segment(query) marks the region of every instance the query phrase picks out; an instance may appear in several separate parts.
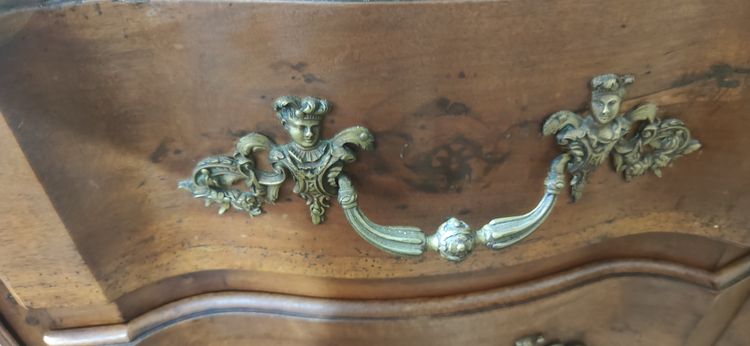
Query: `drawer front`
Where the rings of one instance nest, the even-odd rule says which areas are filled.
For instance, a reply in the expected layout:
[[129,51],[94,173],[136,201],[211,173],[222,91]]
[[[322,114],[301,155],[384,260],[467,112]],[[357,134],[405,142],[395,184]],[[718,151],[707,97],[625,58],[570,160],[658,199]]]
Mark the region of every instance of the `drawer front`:
[[[123,326],[168,303],[213,292],[268,292],[286,297],[301,296],[339,303],[343,300],[393,300],[466,295],[525,284],[566,271],[612,262],[646,261],[623,272],[629,275],[653,275],[652,266],[665,263],[701,273],[703,279],[691,280],[708,299],[744,276],[750,242],[747,149],[750,145],[743,123],[750,110],[749,4],[728,0],[638,0],[604,5],[594,0],[498,1],[349,3],[181,2],[60,4],[44,7],[10,7],[0,13],[0,135],[0,176],[6,183],[0,218],[9,222],[0,228],[0,279],[7,288],[9,309],[17,306],[39,332],[106,324]],[[353,150],[358,158],[343,169],[357,187],[359,205],[374,222],[386,225],[414,225],[432,235],[449,216],[459,218],[475,229],[497,217],[522,214],[532,209],[542,195],[550,163],[561,151],[554,138],[541,136],[543,124],[550,115],[565,108],[583,114],[590,105],[590,78],[609,72],[634,75],[622,111],[647,102],[658,105],[658,116],[680,118],[704,147],[664,168],[663,179],[649,173],[626,184],[607,160],[589,178],[584,196],[574,203],[567,188],[560,195],[554,211],[533,235],[501,251],[478,249],[461,263],[449,263],[434,252],[415,258],[382,252],[356,234],[334,198],[323,223],[312,225],[310,208],[294,193],[292,178],[280,185],[279,198],[255,218],[231,209],[221,216],[177,187],[204,157],[231,153],[237,139],[256,131],[283,145],[291,140],[273,110],[274,100],[284,95],[315,96],[329,100],[333,106],[321,125],[324,139],[354,125],[368,128],[375,141],[373,150]],[[283,322],[278,315],[228,317],[221,315],[174,326],[175,336],[181,328],[213,328],[212,320],[227,322],[266,319],[324,331],[339,324],[304,319]],[[501,340],[543,332],[553,338],[575,339],[584,332],[575,325],[555,327],[551,321],[536,328],[512,328]],[[361,333],[397,332],[397,324],[366,322]],[[411,341],[453,330],[424,326]],[[516,313],[497,308],[490,319],[512,318]],[[460,325],[475,317],[443,317]],[[685,325],[681,324],[669,335],[678,341]],[[162,336],[154,335],[143,342],[157,342]],[[270,169],[264,155],[258,165]],[[684,278],[677,270],[665,276]]]

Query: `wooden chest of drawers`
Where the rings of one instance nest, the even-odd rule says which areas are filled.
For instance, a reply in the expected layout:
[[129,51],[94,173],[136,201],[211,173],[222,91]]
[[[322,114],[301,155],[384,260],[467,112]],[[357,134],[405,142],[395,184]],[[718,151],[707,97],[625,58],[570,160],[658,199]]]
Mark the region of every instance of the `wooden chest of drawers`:
[[[0,202],[0,279],[3,285],[1,343],[43,344],[238,345],[419,345],[535,345],[527,336],[544,334],[547,340],[591,345],[742,345],[750,343],[745,326],[750,280],[750,138],[744,124],[750,112],[750,2],[733,0],[657,0],[615,1],[575,0],[491,0],[487,1],[328,2],[200,1],[9,3],[0,15],[0,174],[4,198]],[[282,183],[278,199],[255,218],[231,209],[221,216],[176,187],[204,157],[232,152],[237,139],[256,131],[282,144],[290,140],[271,106],[283,95],[317,96],[334,105],[322,123],[325,138],[351,126],[365,126],[374,138],[373,151],[357,150],[357,159],[343,168],[357,187],[360,207],[377,223],[417,225],[429,235],[450,216],[474,225],[531,210],[542,195],[550,163],[561,151],[553,138],[542,136],[543,122],[562,108],[585,114],[591,94],[586,83],[603,73],[632,74],[622,111],[649,102],[658,105],[658,115],[680,118],[704,147],[674,162],[660,178],[650,173],[626,183],[607,161],[589,177],[584,197],[573,203],[566,187],[549,218],[529,237],[500,251],[476,248],[464,261],[450,263],[434,252],[411,258],[382,252],[354,232],[334,197],[322,223],[313,226],[308,206],[293,193],[293,182]]]

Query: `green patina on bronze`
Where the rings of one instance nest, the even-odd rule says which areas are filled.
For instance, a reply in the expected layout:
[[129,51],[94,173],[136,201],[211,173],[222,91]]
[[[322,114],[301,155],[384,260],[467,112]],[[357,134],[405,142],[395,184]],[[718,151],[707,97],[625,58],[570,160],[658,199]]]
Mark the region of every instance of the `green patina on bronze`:
[[[276,100],[274,106],[277,116],[291,137],[292,142],[277,146],[270,138],[258,133],[250,133],[239,139],[233,155],[211,156],[199,162],[194,171],[192,179],[180,182],[179,187],[191,191],[196,198],[203,198],[207,206],[216,203],[220,205],[218,213],[222,214],[231,207],[244,211],[254,216],[261,214],[263,203],[277,200],[280,185],[285,181],[287,173],[291,174],[295,182],[294,192],[301,196],[309,206],[312,222],[318,224],[324,221],[326,208],[330,206],[330,199],[338,194],[337,178],[341,175],[345,163],[356,161],[355,152],[346,145],[352,145],[368,151],[373,147],[374,138],[367,128],[357,126],[343,130],[330,139],[320,140],[321,122],[330,110],[330,105],[326,100],[310,97],[301,98],[285,96]],[[273,168],[271,172],[259,170],[254,155],[258,151],[266,151]],[[241,190],[232,186],[243,180],[248,190]]]
[[662,168],[669,166],[676,158],[699,149],[702,145],[696,140],[691,138],[690,131],[681,120],[672,118],[662,119],[656,116],[657,108],[654,104],[645,104],[623,114],[619,113],[621,102],[625,95],[625,87],[634,82],[634,77],[629,75],[604,74],[593,78],[591,84],[590,115],[582,116],[570,111],[559,111],[550,116],[543,125],[543,135],[556,134],[557,143],[564,148],[565,152],[570,158],[567,168],[573,177],[571,181],[572,196],[574,200],[580,199],[589,175],[611,155],[617,172],[622,174],[627,181],[650,170],[660,177]]
[[[353,147],[371,150],[375,139],[368,129],[356,126],[343,130],[330,139],[320,139],[322,120],[330,110],[330,105],[326,100],[310,97],[283,96],[274,102],[275,113],[293,141],[278,146],[266,136],[256,133],[247,134],[238,141],[233,155],[212,156],[201,161],[195,168],[192,179],[180,182],[179,187],[191,191],[194,197],[205,199],[206,206],[218,202],[220,215],[231,207],[254,215],[261,214],[263,203],[277,200],[280,186],[290,173],[295,182],[294,191],[307,202],[314,225],[323,222],[332,197],[337,197],[347,219],[355,231],[365,240],[384,251],[397,255],[418,256],[429,250],[435,251],[448,260],[457,262],[467,258],[479,244],[494,250],[499,250],[517,243],[538,229],[551,212],[560,193],[566,187],[565,170],[572,175],[571,185],[573,199],[579,199],[589,175],[611,155],[617,171],[628,180],[649,170],[660,176],[661,169],[680,156],[701,148],[700,142],[691,138],[688,128],[678,119],[661,119],[656,116],[656,105],[645,104],[621,116],[619,110],[626,86],[634,81],[633,76],[606,74],[592,78],[591,115],[584,117],[569,111],[560,111],[549,117],[542,128],[545,135],[557,134],[557,141],[565,151],[553,160],[545,182],[545,193],[534,209],[522,215],[494,219],[475,231],[464,221],[450,217],[429,237],[418,227],[379,225],[370,220],[358,206],[358,195],[350,179],[343,173],[344,165],[356,159]],[[257,167],[254,153],[266,150],[273,171],[263,171]],[[232,186],[241,181],[245,181],[246,191]]]

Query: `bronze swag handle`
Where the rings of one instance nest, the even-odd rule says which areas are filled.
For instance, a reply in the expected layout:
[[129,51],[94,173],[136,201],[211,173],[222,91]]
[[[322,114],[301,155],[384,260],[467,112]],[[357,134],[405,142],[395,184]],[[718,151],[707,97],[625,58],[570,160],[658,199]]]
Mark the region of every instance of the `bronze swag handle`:
[[[357,205],[357,193],[350,179],[343,173],[344,165],[357,160],[353,147],[368,150],[373,149],[374,137],[368,129],[358,126],[345,129],[329,139],[320,139],[321,123],[331,107],[326,100],[310,97],[283,96],[274,102],[274,111],[292,139],[290,143],[278,145],[262,134],[250,133],[239,140],[233,154],[208,157],[198,162],[191,179],[180,182],[179,187],[190,191],[194,197],[204,199],[206,206],[218,203],[220,215],[231,208],[247,212],[253,216],[261,214],[263,204],[277,200],[280,186],[290,174],[295,182],[294,191],[307,202],[314,225],[323,222],[332,198],[337,197],[351,226],[364,239],[382,250],[398,255],[419,256],[427,250],[434,250],[449,261],[461,261],[471,254],[477,244],[483,244],[493,250],[499,250],[514,244],[527,237],[543,223],[553,208],[559,194],[566,187],[565,170],[571,175],[571,193],[574,200],[579,199],[590,174],[611,156],[617,172],[629,180],[650,170],[657,175],[675,159],[700,148],[701,144],[691,137],[689,130],[681,120],[671,118],[663,119],[656,116],[657,106],[645,104],[622,114],[618,111],[626,89],[635,79],[628,75],[605,74],[593,78],[589,114],[580,115],[569,111],[557,111],[544,122],[543,135],[554,135],[564,152],[553,160],[545,182],[545,193],[535,208],[524,215],[496,218],[475,231],[464,222],[452,217],[439,226],[436,232],[429,236],[417,227],[380,225],[371,221]],[[266,151],[272,166],[271,172],[257,169],[254,153]],[[232,186],[244,180],[247,190],[241,190]]]

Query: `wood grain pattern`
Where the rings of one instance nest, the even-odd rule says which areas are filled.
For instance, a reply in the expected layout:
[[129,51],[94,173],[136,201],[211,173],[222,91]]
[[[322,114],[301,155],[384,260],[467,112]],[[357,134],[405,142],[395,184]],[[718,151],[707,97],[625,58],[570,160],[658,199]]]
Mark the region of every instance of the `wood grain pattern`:
[[[584,339],[592,344],[602,344],[604,333],[611,338],[620,333],[616,339],[624,343],[630,340],[647,340],[652,337],[662,345],[683,345],[688,338],[690,324],[699,322],[711,299],[709,293],[671,281],[640,277],[621,277],[609,279],[542,299],[526,301],[519,306],[505,304],[495,298],[503,293],[494,292],[426,301],[418,300],[399,302],[369,301],[337,301],[309,298],[282,297],[271,294],[229,293],[200,296],[171,304],[136,319],[126,325],[51,332],[44,339],[51,345],[80,345],[75,338],[96,335],[101,339],[110,336],[129,335],[116,341],[150,345],[169,344],[192,345],[239,344],[248,342],[292,344],[309,343],[330,345],[366,343],[376,345],[385,344],[410,345],[422,340],[430,340],[439,344],[461,344],[481,340],[494,340],[494,344],[511,345],[513,339],[535,331],[544,331],[578,339]],[[658,304],[658,295],[646,294],[645,289],[668,291],[673,295]],[[644,328],[647,321],[658,322],[661,328]],[[240,324],[264,326],[260,328],[236,328]],[[571,326],[571,319],[576,320],[573,324],[588,321],[588,325]],[[453,306],[459,311],[443,311],[444,306]],[[626,325],[635,330],[613,331]],[[667,324],[666,314],[673,317]],[[324,329],[331,332],[321,336]],[[645,310],[656,315],[647,316]]]
[[[727,277],[719,272],[714,274],[674,264],[632,260],[600,263],[517,285],[476,293],[438,298],[402,300],[331,300],[286,296],[264,293],[221,293],[201,295],[172,303],[140,316],[125,324],[55,331],[45,334],[45,341],[51,345],[72,345],[135,342],[163,332],[187,320],[196,319],[207,319],[211,325],[216,315],[270,315],[270,321],[280,317],[332,321],[388,321],[403,320],[416,325],[420,320],[450,317],[461,317],[481,312],[518,306],[526,311],[530,302],[561,294],[568,291],[598,291],[602,280],[618,280],[623,277],[643,277],[643,281],[661,281],[665,278],[703,288],[708,292],[738,281],[735,277],[728,282],[719,282]],[[744,278],[750,274],[750,255],[723,270],[742,273]],[[573,315],[581,306],[576,304],[559,308]],[[746,280],[737,291],[743,295],[747,293],[750,281]],[[662,295],[654,292],[649,294],[644,292],[641,299]],[[605,310],[622,308],[608,305],[601,308]],[[694,337],[694,329],[684,341]],[[669,290],[670,295],[679,293]],[[597,294],[607,295],[603,292]]]
[[750,337],[750,328],[747,327],[750,325],[750,297],[741,307],[733,321],[729,324],[719,340],[717,341],[716,346],[739,346],[746,345]]
[[[100,2],[19,10],[0,14],[0,145],[0,176],[11,183],[0,203],[0,217],[11,222],[0,227],[0,276],[14,297],[48,329],[123,323],[164,304],[197,294],[229,290],[262,291],[336,299],[396,299],[457,295],[514,285],[600,261],[631,259],[665,261],[704,272],[715,272],[748,253],[750,230],[750,161],[745,160],[750,142],[745,125],[749,107],[750,52],[744,44],[750,40],[750,3],[733,0],[637,0],[607,4],[592,0],[512,1],[370,3],[158,2],[140,3]],[[333,207],[324,226],[312,227],[305,206],[285,185],[280,202],[267,208],[268,214],[252,219],[234,212],[221,218],[175,187],[201,157],[230,151],[238,136],[256,130],[283,142],[286,138],[269,107],[275,97],[288,94],[328,97],[336,106],[325,127],[328,134],[355,124],[373,129],[378,149],[363,154],[349,170],[360,192],[360,204],[372,219],[383,224],[413,224],[430,231],[448,216],[459,216],[476,227],[495,217],[525,212],[537,201],[548,163],[558,152],[551,139],[539,138],[539,125],[548,114],[561,109],[580,110],[588,99],[587,79],[603,72],[633,73],[637,80],[630,92],[630,104],[650,100],[686,122],[705,149],[676,163],[661,180],[650,175],[627,184],[604,166],[594,175],[580,203],[562,203],[535,235],[502,253],[480,252],[461,264],[448,264],[435,255],[417,259],[392,257],[371,247],[351,231],[339,209]],[[741,270],[722,272],[726,278],[742,278]]]
[[[188,297],[193,294],[237,289],[288,293],[304,295],[299,287],[313,287],[325,292],[329,298],[370,299],[377,297],[385,299],[439,296],[445,292],[470,292],[525,282],[532,279],[603,261],[623,259],[638,253],[647,258],[663,258],[662,247],[648,244],[668,244],[685,252],[686,256],[676,257],[673,262],[680,263],[689,262],[694,269],[718,270],[748,251],[742,251],[734,254],[731,248],[718,247],[711,243],[698,246],[695,237],[682,238],[676,235],[655,236],[636,236],[615,240],[546,259],[496,270],[466,273],[460,276],[464,281],[444,276],[415,278],[407,280],[346,280],[327,278],[312,278],[304,276],[274,275],[266,273],[250,273],[239,271],[215,271],[195,273],[161,281],[123,296],[117,301],[125,318],[132,318],[144,312],[182,297]],[[703,268],[699,261],[689,260],[696,253],[701,253],[704,260],[716,261],[716,268]],[[726,277],[737,278],[741,273],[727,273]],[[731,282],[724,278],[721,282]]]
[[[3,222],[0,226],[0,248],[3,254],[0,258],[0,281],[11,289],[14,287],[21,290],[23,294],[11,290],[14,301],[27,308],[42,307],[64,307],[94,305],[100,304],[105,305],[109,302],[78,252],[67,230],[60,220],[17,144],[4,119],[0,117],[0,145],[3,149],[3,159],[0,163],[0,180],[10,182],[4,188],[5,197],[0,204],[0,218]],[[45,290],[26,290],[25,287],[45,287]]]
[[714,345],[720,337],[726,328],[735,317],[742,307],[742,305],[750,295],[750,278],[745,277],[730,288],[720,293],[714,300],[711,307],[699,323],[693,329],[685,344],[687,346]]
[[[555,8],[556,19],[569,18],[571,24],[551,39],[547,28],[522,29],[523,24],[549,15],[521,2],[503,2],[351,5],[226,3],[169,5],[101,4],[38,12],[1,49],[3,95],[0,104],[16,137],[85,260],[109,297],[117,297],[160,279],[197,271],[229,268],[333,278],[376,279],[449,275],[512,265],[575,250],[587,244],[644,231],[689,233],[747,245],[747,199],[742,193],[748,165],[741,161],[730,170],[721,168],[747,146],[735,123],[749,110],[742,72],[720,77],[741,82],[737,88],[721,88],[706,102],[664,104],[666,113],[679,114],[711,150],[684,160],[662,180],[650,176],[627,185],[605,169],[597,173],[583,202],[559,207],[539,235],[503,254],[485,252],[459,266],[446,265],[435,256],[422,259],[397,259],[372,249],[349,230],[341,214],[335,210],[324,227],[312,227],[304,219],[304,206],[296,200],[279,203],[258,220],[235,214],[220,218],[173,187],[176,181],[186,176],[197,158],[229,149],[237,133],[260,131],[284,138],[269,109],[270,99],[283,93],[316,94],[333,100],[338,108],[327,131],[361,123],[375,130],[379,148],[351,169],[361,189],[363,207],[379,222],[436,225],[447,215],[460,214],[472,224],[525,210],[538,198],[545,168],[557,148],[537,136],[537,124],[553,110],[577,107],[587,99],[586,79],[603,71],[632,71],[638,76],[631,96],[647,95],[705,79],[716,84],[710,66],[726,63],[738,71],[748,58],[736,39],[747,33],[742,7],[727,13],[725,5],[694,0],[690,5],[645,1],[602,8],[586,1],[560,1]],[[432,167],[432,157],[456,150],[467,153],[464,161]],[[645,13],[666,13],[674,17],[652,21]],[[403,32],[418,33],[419,40],[398,39]],[[442,22],[466,29],[461,31],[434,24]],[[716,122],[708,114],[721,114],[723,122]],[[723,99],[722,92],[743,97]],[[581,18],[602,18],[596,21],[572,21]],[[610,23],[615,13],[622,23]],[[325,295],[319,289],[306,294]],[[590,49],[598,44],[610,49]],[[298,21],[281,20],[291,15]]]
[[0,314],[0,321],[8,328],[8,333],[23,345],[43,345],[43,334],[51,328],[47,320],[43,318],[40,319],[38,313],[32,313],[16,302],[9,290],[1,283],[0,284]]
[[6,328],[3,324],[0,324],[0,345],[5,346],[18,346],[18,344],[15,339]]

